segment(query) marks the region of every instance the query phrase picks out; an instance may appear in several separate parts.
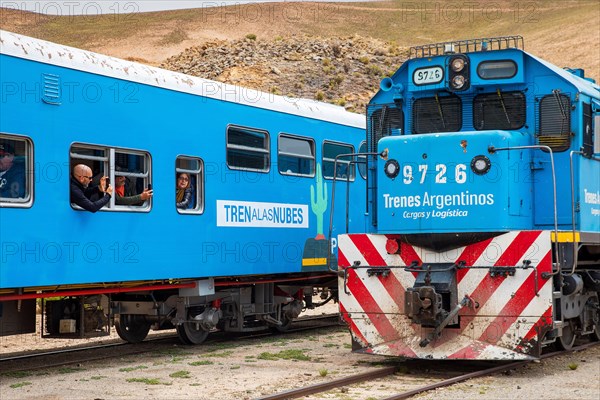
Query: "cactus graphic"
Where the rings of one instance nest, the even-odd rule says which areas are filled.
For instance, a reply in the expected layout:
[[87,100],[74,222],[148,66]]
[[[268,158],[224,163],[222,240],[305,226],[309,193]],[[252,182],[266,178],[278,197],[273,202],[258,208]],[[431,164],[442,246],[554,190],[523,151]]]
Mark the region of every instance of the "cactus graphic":
[[320,240],[326,239],[325,238],[323,230],[324,214],[327,209],[327,185],[323,180],[320,163],[317,163],[316,174],[316,195],[315,192],[315,188],[312,184],[310,188],[311,192],[311,206],[312,212],[317,216],[317,235],[315,239]]

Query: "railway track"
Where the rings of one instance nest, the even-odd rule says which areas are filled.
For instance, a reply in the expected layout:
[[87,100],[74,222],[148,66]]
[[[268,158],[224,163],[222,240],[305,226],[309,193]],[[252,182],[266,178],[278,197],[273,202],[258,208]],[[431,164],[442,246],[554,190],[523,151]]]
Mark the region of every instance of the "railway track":
[[[0,374],[11,374],[27,370],[27,371],[66,366],[74,364],[79,364],[108,359],[115,357],[115,349],[118,349],[118,357],[137,355],[160,350],[165,347],[169,348],[173,346],[182,345],[177,335],[163,333],[136,344],[132,344],[125,342],[119,342],[81,347],[55,349],[48,351],[36,351],[11,355],[7,354],[0,357]],[[339,322],[339,314],[326,314],[328,315],[304,317],[296,320],[288,331],[281,333],[274,333],[268,330],[259,332],[245,333],[238,333],[214,332],[205,343],[199,346],[223,343],[234,340],[240,340],[266,337],[276,335],[283,335],[335,326],[341,326]]]
[[[398,372],[401,368],[398,366],[388,366],[371,371],[333,380],[328,382],[317,384],[289,390],[258,398],[257,400],[283,400],[300,398],[311,395],[354,384],[376,380],[388,377]],[[530,360],[499,364],[491,362],[484,362],[480,363],[481,367],[474,371],[462,373],[458,375],[403,392],[387,397],[381,400],[398,400],[407,399],[415,395],[451,385],[471,379],[486,376],[519,368],[531,362]],[[575,347],[568,351],[556,351],[542,355],[541,359],[552,357],[575,351],[581,351],[599,344],[598,342],[594,342]],[[410,360],[406,362],[413,364],[408,368],[413,368],[419,365],[424,365],[428,362],[424,360]],[[457,365],[457,362],[453,362],[452,365]]]

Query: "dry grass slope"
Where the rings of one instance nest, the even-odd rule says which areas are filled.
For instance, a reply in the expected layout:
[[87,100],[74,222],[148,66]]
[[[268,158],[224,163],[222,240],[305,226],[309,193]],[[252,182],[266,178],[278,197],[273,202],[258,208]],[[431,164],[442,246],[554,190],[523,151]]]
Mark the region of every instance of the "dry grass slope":
[[[345,40],[357,36],[378,40],[384,53],[390,48],[401,50],[409,46],[450,40],[507,35],[523,35],[527,50],[560,66],[584,68],[588,76],[600,81],[600,3],[596,0],[543,0],[520,2],[512,0],[497,0],[493,2],[458,2],[451,0],[407,2],[392,1],[361,3],[259,3],[218,8],[118,15],[80,16],[48,16],[0,8],[0,28],[68,45],[158,66],[170,57],[177,56],[188,48],[213,43],[217,40],[236,41],[255,34],[258,41],[269,44],[285,39],[312,41],[335,39]],[[264,65],[260,68],[250,68],[242,75],[235,70],[227,71],[218,79],[226,81],[228,76],[243,76],[234,83],[267,91],[278,82],[270,82],[268,87],[261,86],[261,76],[270,66]],[[327,101],[336,101],[352,93],[338,94]],[[377,79],[372,76],[373,90],[377,89]],[[358,93],[362,97],[370,94]]]

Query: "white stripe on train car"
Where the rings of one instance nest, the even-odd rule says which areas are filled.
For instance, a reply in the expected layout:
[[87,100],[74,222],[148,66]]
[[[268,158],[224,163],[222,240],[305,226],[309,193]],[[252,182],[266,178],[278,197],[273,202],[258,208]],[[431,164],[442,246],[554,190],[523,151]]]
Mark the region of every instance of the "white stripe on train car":
[[187,93],[223,101],[236,103],[319,120],[366,129],[366,120],[364,115],[349,113],[343,107],[308,99],[300,99],[284,97],[239,86],[232,85],[166,70],[50,42],[6,31],[0,29],[0,54],[81,71],[161,88]]

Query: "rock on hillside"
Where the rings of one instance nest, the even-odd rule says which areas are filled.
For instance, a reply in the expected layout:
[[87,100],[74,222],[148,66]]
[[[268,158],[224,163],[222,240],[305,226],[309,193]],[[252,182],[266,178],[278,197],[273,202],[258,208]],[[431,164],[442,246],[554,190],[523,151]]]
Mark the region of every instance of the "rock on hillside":
[[180,54],[164,61],[160,67],[179,72],[281,95],[314,99],[341,105],[352,111],[363,113],[370,97],[378,90],[381,78],[392,74],[406,58],[407,50],[382,41],[355,36],[348,38],[289,37],[272,40],[257,40],[251,36],[247,38],[229,41],[213,41],[189,48]]

